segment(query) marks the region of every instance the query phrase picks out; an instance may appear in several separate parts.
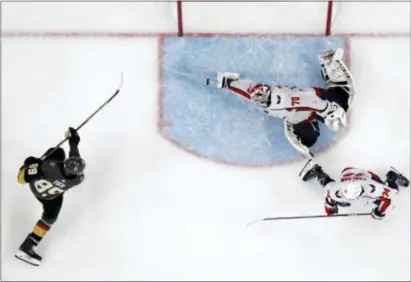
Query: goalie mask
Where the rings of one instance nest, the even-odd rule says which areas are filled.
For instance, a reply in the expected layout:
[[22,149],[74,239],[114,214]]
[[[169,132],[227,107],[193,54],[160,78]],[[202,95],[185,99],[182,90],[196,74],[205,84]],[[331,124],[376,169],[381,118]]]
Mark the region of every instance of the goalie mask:
[[257,84],[249,89],[248,91],[250,95],[252,100],[259,106],[264,107],[268,107],[270,104],[271,91],[271,87],[267,85],[261,84]]
[[68,175],[79,175],[83,174],[84,170],[86,165],[84,160],[82,158],[78,157],[70,157],[64,161],[64,173]]

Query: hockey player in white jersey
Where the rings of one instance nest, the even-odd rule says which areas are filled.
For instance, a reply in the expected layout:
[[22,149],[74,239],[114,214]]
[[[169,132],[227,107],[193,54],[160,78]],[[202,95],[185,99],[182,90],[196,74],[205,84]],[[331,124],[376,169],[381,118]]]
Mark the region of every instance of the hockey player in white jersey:
[[350,206],[350,202],[363,199],[372,201],[375,206],[371,212],[371,216],[375,219],[383,219],[392,203],[393,197],[399,193],[399,186],[404,187],[409,187],[409,180],[399,172],[392,168],[387,172],[385,182],[376,174],[371,171],[352,167],[347,167],[342,170],[339,183],[337,182],[324,172],[321,166],[315,163],[310,159],[300,173],[300,178],[304,181],[315,179],[325,188],[325,211],[327,215],[337,214],[339,210],[338,206],[343,207]]
[[313,156],[309,149],[314,145],[320,133],[319,130],[318,121],[323,121],[332,131],[338,131],[347,124],[347,119],[346,115],[354,96],[354,85],[352,77],[346,66],[342,60],[344,53],[343,49],[329,50],[319,56],[321,68],[321,74],[325,82],[326,88],[313,87],[301,89],[301,88],[276,85],[269,85],[239,78],[239,74],[235,73],[218,73],[217,78],[217,88],[225,88],[245,99],[254,103],[264,111],[268,115],[284,119],[285,133],[290,143],[300,152],[308,156]]

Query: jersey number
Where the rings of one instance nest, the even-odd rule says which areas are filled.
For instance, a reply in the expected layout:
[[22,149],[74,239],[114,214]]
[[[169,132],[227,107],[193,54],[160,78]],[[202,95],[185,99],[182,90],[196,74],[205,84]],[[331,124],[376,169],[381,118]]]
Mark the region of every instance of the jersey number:
[[37,170],[38,164],[39,163],[34,163],[36,164],[32,164],[28,166],[27,174],[28,173],[30,175],[36,175],[38,172],[38,168]]
[[[64,192],[64,190],[60,188],[55,186],[55,184],[54,184],[49,181],[42,179],[35,181],[34,185],[36,189],[42,196],[51,195],[59,194]],[[64,187],[65,185],[59,182]]]
[[296,96],[292,96],[294,97],[291,97],[291,104],[292,106],[300,104],[300,98]]

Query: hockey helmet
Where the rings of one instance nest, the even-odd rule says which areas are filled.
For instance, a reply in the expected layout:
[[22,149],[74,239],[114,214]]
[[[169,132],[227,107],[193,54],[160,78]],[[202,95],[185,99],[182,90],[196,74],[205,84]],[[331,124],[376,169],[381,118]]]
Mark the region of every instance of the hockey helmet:
[[250,88],[248,91],[250,95],[252,100],[257,104],[261,106],[266,107],[269,105],[269,102],[271,94],[271,87],[267,85],[263,84],[257,84]]
[[84,171],[86,165],[84,160],[80,157],[70,157],[64,161],[64,170],[65,174],[72,175],[81,175]]
[[356,182],[351,183],[345,184],[345,185],[341,190],[341,192],[344,198],[348,200],[353,200],[358,199],[363,192],[364,191],[363,188],[360,183]]

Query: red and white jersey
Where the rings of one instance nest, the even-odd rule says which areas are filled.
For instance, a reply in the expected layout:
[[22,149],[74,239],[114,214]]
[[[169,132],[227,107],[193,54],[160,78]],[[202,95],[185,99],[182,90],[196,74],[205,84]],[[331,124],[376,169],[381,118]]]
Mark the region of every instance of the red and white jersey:
[[325,110],[328,102],[320,98],[320,88],[305,88],[303,89],[295,87],[277,86],[270,86],[271,92],[268,105],[259,105],[258,101],[252,96],[253,90],[261,84],[248,80],[237,80],[231,82],[228,88],[230,90],[234,93],[246,99],[254,102],[259,106],[269,115],[285,119],[289,122],[295,124],[311,120],[316,117],[316,113]]
[[374,173],[370,171],[356,168],[349,167],[342,170],[341,174],[340,183],[332,182],[331,185],[326,185],[327,200],[331,203],[340,202],[347,202],[348,200],[344,198],[342,191],[347,184],[352,183],[356,183],[360,184],[362,188],[362,192],[359,197],[359,199],[363,199],[380,200],[379,208],[380,212],[384,213],[386,209],[390,206],[392,198],[398,194],[398,190],[390,188],[383,182],[379,176]]

